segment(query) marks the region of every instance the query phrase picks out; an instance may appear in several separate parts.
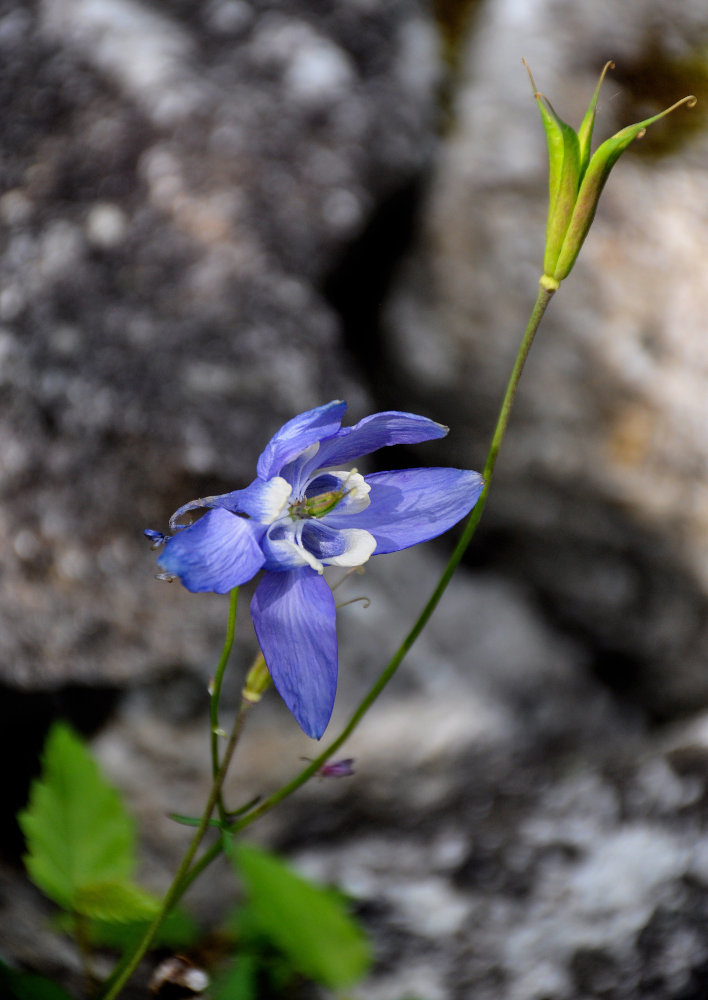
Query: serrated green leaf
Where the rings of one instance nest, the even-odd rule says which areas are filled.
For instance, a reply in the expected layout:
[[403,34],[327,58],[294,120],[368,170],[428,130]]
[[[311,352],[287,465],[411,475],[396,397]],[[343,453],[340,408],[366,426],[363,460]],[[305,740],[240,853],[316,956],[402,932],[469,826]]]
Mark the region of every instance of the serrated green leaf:
[[160,900],[140,887],[130,882],[112,881],[100,881],[78,887],[74,898],[73,909],[78,913],[93,919],[116,923],[131,923],[151,920],[160,909]]
[[356,983],[366,972],[370,963],[369,947],[362,930],[348,913],[339,894],[311,883],[296,873],[279,858],[254,846],[239,842],[232,845],[229,852],[246,887],[253,916],[261,932],[286,954],[294,969],[331,989],[344,989]]
[[47,896],[66,909],[75,909],[79,890],[98,882],[126,882],[131,878],[135,863],[133,824],[117,792],[101,774],[96,763],[78,736],[66,724],[58,723],[52,727],[45,744],[42,777],[32,783],[28,807],[18,817],[29,850],[24,859],[30,878]]
[[14,1000],[73,1000],[72,996],[56,983],[38,974],[19,972],[10,968],[4,963],[0,961],[0,996]]

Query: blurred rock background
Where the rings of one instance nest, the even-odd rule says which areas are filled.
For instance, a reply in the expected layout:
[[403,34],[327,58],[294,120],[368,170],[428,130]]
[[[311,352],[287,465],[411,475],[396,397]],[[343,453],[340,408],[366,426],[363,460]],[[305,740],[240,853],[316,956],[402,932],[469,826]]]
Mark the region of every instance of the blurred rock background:
[[[352,421],[378,408],[423,412],[452,426],[446,442],[373,458],[381,468],[420,463],[481,467],[498,404],[540,274],[546,195],[544,138],[520,57],[565,119],[579,122],[604,61],[618,64],[603,90],[596,129],[599,139],[693,91],[702,103],[653,127],[615,168],[581,259],[552,304],[529,364],[483,525],[468,561],[403,669],[346,749],[358,759],[355,778],[308,787],[258,829],[310,873],[351,891],[377,946],[377,965],[358,995],[374,1000],[586,1000],[591,997],[699,1000],[708,992],[708,805],[708,421],[706,309],[708,14],[699,0],[583,4],[553,0],[389,0],[272,0],[5,0],[0,9],[0,226],[0,490],[0,714],[13,759],[5,780],[0,909],[0,958],[71,977],[78,965],[70,949],[44,929],[48,911],[22,881],[14,816],[51,717],[65,715],[94,738],[103,765],[125,792],[142,825],[145,882],[163,887],[184,845],[184,831],[164,819],[166,810],[198,810],[208,772],[205,687],[222,642],[226,600],[157,584],[143,527],[161,528],[180,502],[250,482],[258,453],[274,430],[294,413],[337,396],[349,400]],[[333,732],[370,683],[427,597],[451,540],[373,562],[346,586],[372,600],[340,612],[341,684]],[[234,798],[266,791],[291,775],[311,748],[272,694],[256,717],[230,788]],[[230,902],[222,872],[215,870],[193,893],[194,910],[209,924]],[[254,652],[244,590],[236,664]],[[240,687],[235,664],[226,703]]]

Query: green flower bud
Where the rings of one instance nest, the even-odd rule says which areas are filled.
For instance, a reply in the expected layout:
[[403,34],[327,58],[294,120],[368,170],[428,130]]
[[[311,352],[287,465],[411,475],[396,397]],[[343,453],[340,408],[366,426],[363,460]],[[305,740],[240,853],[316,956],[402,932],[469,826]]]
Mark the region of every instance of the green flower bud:
[[546,135],[549,158],[549,203],[544,260],[544,272],[540,284],[554,291],[572,268],[593,220],[601,192],[612,168],[620,156],[633,140],[642,136],[648,126],[682,105],[695,106],[696,98],[692,95],[685,97],[667,109],[643,121],[625,128],[601,144],[591,157],[590,150],[599,92],[606,73],[615,64],[608,62],[604,67],[588,109],[577,132],[561,120],[546,97],[538,91],[528,66],[524,61],[538,105]]
[[257,704],[271,685],[272,680],[264,659],[263,654],[258,653],[247,675],[245,684],[242,690],[241,695],[243,699],[251,704]]

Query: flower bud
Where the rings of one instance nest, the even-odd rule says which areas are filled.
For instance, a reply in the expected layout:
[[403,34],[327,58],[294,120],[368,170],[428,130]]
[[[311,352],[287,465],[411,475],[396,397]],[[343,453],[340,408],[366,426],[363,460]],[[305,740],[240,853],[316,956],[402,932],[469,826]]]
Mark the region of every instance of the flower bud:
[[317,774],[322,777],[331,778],[337,778],[351,776],[355,773],[353,768],[354,758],[346,758],[335,761],[325,763],[318,769]]
[[633,140],[642,136],[648,126],[682,105],[695,106],[696,98],[692,95],[685,97],[667,109],[643,121],[625,128],[601,144],[591,157],[590,149],[599,92],[606,73],[615,64],[608,62],[604,67],[588,109],[577,132],[561,120],[546,97],[538,91],[528,66],[524,61],[540,111],[547,141],[549,160],[549,203],[544,260],[544,273],[540,281],[544,287],[555,290],[559,284],[571,271],[594,217],[601,192],[612,168],[620,156]]
[[263,655],[259,653],[256,658],[247,675],[245,683],[241,693],[242,698],[252,704],[257,704],[268,689],[272,682],[271,676],[266,665]]

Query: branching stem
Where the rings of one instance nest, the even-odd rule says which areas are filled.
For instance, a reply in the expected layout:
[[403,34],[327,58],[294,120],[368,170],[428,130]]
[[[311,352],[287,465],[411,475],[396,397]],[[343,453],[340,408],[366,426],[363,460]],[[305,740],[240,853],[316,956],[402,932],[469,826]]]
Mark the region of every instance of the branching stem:
[[[212,779],[216,780],[220,767],[219,742],[223,735],[219,723],[219,704],[224,674],[233,646],[235,631],[239,588],[237,587],[231,591],[230,596],[227,630],[224,644],[214,677],[210,685],[210,739],[212,770]],[[221,793],[217,800],[217,805],[220,821],[225,824],[227,817]]]
[[[294,778],[228,826],[228,832],[234,834],[242,831],[307,782],[349,737],[389,682],[431,617],[471,541],[481,518],[489,491],[498,455],[506,430],[521,375],[540,322],[556,289],[541,279],[538,296],[522,339],[506,389],[483,471],[485,485],[459,540],[436,586],[418,618],[383,671],[364,697],[340,733],[321,755],[312,761]],[[213,811],[218,807],[221,822],[225,827],[228,821],[221,797],[223,783],[251,703],[243,697],[223,759],[219,762],[218,702],[224,670],[232,647],[236,613],[237,591],[233,590],[231,597],[226,641],[213,683],[210,714],[213,784],[201,821],[157,915],[134,952],[124,957],[106,984],[99,1000],[114,1000],[135,970],[167,915],[193,882],[223,851],[223,836],[216,841],[194,862],[198,849],[210,825]]]
[[[153,920],[133,952],[125,955],[108,980],[99,996],[99,1000],[114,1000],[133,974],[168,914],[184,892],[184,883],[203,839],[211,825],[211,816],[220,800],[224,781],[244,727],[247,715],[253,704],[245,698],[242,698],[224,754],[214,779],[200,823],[174,877],[173,881],[164,898],[159,912]],[[228,633],[225,648],[233,639],[233,635]],[[232,592],[232,606],[236,603]],[[222,850],[221,839],[217,843]]]

